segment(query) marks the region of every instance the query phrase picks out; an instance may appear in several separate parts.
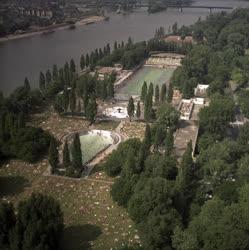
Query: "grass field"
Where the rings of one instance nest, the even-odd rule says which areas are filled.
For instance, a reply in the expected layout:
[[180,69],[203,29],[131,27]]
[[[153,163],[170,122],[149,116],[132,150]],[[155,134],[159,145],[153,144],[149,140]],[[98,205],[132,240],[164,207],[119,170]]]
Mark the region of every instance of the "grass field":
[[0,201],[12,202],[16,205],[20,201],[25,199],[30,196],[32,192],[40,192],[52,196],[60,203],[64,216],[65,229],[60,248],[62,250],[103,250],[110,249],[116,246],[120,246],[122,243],[127,242],[131,244],[139,241],[136,230],[125,209],[118,206],[111,200],[110,191],[113,179],[108,179],[102,171],[94,174],[89,180],[75,180],[53,176],[43,176],[42,174],[47,167],[47,159],[37,164],[27,164],[21,161],[11,161],[0,167]]
[[119,94],[140,95],[143,83],[145,80],[149,85],[151,81],[155,87],[157,84],[161,87],[163,83],[168,83],[168,82],[174,71],[174,69],[170,69],[170,68],[166,69],[162,69],[154,67],[150,67],[144,66],[134,74],[124,87],[120,89]]
[[113,143],[113,141],[111,137],[95,134],[89,134],[91,133],[80,136],[81,147],[83,160],[83,163],[85,163],[89,161],[91,159],[97,154],[104,149],[104,148]]

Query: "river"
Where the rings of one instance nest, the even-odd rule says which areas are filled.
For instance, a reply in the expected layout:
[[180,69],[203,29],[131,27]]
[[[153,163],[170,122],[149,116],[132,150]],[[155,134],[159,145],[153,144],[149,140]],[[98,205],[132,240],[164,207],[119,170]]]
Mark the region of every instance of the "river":
[[[125,15],[118,15],[114,13],[109,13],[110,20],[84,26],[78,26],[73,30],[66,29],[57,31],[53,33],[45,35],[37,35],[20,39],[0,43],[0,91],[7,95],[18,86],[22,85],[25,77],[29,79],[32,87],[38,87],[39,72],[51,69],[53,64],[62,65],[68,60],[74,58],[76,63],[79,64],[79,58],[82,53],[86,53],[96,48],[102,47],[108,43],[113,44],[115,40],[119,42],[124,41],[130,36],[136,41],[147,40],[154,35],[156,28],[163,26],[167,32],[169,26],[176,22],[180,25],[189,25],[195,22],[200,17],[204,18],[209,14],[209,10],[201,9],[184,9],[183,14],[176,9],[172,9],[162,12],[149,15],[145,9],[140,9],[132,13]],[[249,7],[249,2],[232,0],[225,1],[219,0],[197,0],[194,5],[241,7]]]

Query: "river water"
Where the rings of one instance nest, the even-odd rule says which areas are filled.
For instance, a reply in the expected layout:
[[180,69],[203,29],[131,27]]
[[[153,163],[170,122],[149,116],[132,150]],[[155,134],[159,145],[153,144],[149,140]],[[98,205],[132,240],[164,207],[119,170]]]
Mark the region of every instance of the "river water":
[[[68,60],[74,57],[76,64],[79,64],[79,58],[82,53],[86,53],[96,48],[102,47],[108,43],[113,44],[115,40],[119,42],[124,41],[130,36],[136,41],[147,40],[154,35],[156,28],[163,26],[167,32],[169,26],[176,22],[180,25],[189,25],[195,22],[200,17],[204,18],[209,14],[209,10],[205,9],[184,9],[183,14],[176,9],[172,9],[158,13],[149,15],[145,9],[139,9],[133,13],[125,15],[118,15],[114,13],[109,13],[110,20],[84,26],[78,26],[73,30],[66,29],[57,31],[53,33],[45,35],[37,35],[30,37],[0,43],[0,91],[7,95],[17,87],[23,84],[24,78],[28,77],[32,87],[38,87],[39,72],[52,68],[52,64],[62,65]],[[241,7],[249,7],[249,2],[236,0],[197,0],[194,5]]]

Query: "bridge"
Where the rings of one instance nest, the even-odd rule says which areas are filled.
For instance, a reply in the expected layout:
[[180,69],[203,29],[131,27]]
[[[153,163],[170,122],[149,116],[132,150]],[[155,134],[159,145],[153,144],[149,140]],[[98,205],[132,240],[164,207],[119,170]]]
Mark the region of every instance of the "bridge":
[[[198,5],[176,4],[169,4],[165,6],[167,10],[169,8],[174,8],[179,9],[180,12],[183,12],[183,9],[208,9],[211,14],[213,10],[233,10],[237,8],[233,7],[225,6],[220,6],[202,5]],[[149,4],[146,2],[142,0],[128,0],[128,6],[137,8],[144,7],[149,7]],[[111,6],[113,3],[109,1],[105,1],[105,6]],[[87,4],[87,7],[96,7],[96,4]],[[120,5],[120,3],[116,3],[115,6],[119,7]]]
[[[168,5],[167,4],[166,9],[171,8],[175,8],[179,9],[180,12],[183,12],[183,9],[209,9],[209,12],[212,13],[212,10],[216,9],[219,10],[231,10],[235,9],[234,7],[222,6],[210,6],[194,5]],[[150,5],[142,3],[141,4],[137,4],[136,7],[147,7]]]

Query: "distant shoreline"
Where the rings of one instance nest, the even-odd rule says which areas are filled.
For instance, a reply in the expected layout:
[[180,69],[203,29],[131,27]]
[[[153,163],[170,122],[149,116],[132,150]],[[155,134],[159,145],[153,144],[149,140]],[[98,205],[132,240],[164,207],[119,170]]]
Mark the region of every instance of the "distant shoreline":
[[[38,29],[40,30],[25,33],[21,34],[7,35],[9,36],[1,37],[0,39],[0,43],[18,39],[20,39],[37,35],[45,34],[50,32],[54,32],[58,30],[62,30],[70,28],[70,26],[73,24],[63,23],[62,24],[58,24]],[[94,23],[99,22],[106,20],[106,17],[102,16],[89,16],[91,17],[84,18],[78,21],[76,21],[75,26],[79,26],[86,25]]]

